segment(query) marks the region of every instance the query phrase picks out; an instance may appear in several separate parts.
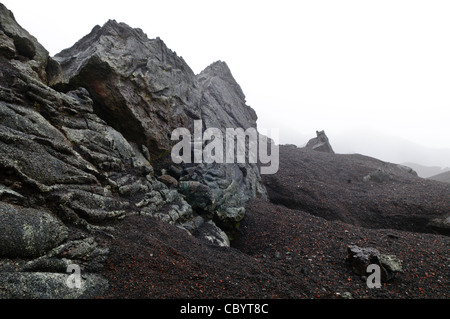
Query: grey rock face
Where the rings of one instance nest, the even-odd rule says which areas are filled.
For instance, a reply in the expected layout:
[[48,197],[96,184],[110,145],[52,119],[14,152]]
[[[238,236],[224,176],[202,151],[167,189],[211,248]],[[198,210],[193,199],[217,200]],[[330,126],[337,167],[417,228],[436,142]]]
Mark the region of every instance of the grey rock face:
[[53,216],[49,212],[28,208],[22,208],[0,202],[0,257],[8,257],[12,258],[17,257],[23,258],[30,257],[38,257],[55,247],[68,238],[68,229],[60,220]]
[[390,174],[383,169],[381,167],[370,174],[364,177],[363,180],[366,181],[373,181],[379,183],[381,183],[389,181],[391,178]]
[[[149,39],[142,31],[111,20],[102,27],[98,26],[72,47],[51,58],[37,40],[18,25],[10,11],[0,4],[0,290],[0,298],[83,298],[100,294],[107,284],[98,274],[108,253],[104,240],[98,241],[98,235],[111,236],[111,224],[131,215],[151,216],[184,229],[192,235],[219,246],[230,246],[228,235],[220,227],[235,227],[244,217],[246,200],[256,196],[266,197],[257,166],[253,164],[203,164],[175,165],[167,159],[174,143],[171,139],[172,129],[183,127],[192,131],[194,120],[203,120],[203,129],[215,127],[223,131],[227,128],[256,128],[256,114],[245,102],[245,96],[224,62],[215,63],[196,76],[182,58],[167,48],[160,39]],[[70,264],[82,265],[85,287],[79,290],[69,290],[63,282],[67,278],[66,267]],[[158,178],[154,173],[162,168],[165,172]]]
[[206,127],[213,127],[221,129],[230,128],[243,128],[244,130],[251,127],[256,128],[257,115],[253,109],[246,104],[245,96],[241,88],[234,78],[227,64],[221,61],[217,61],[209,66],[198,75],[197,78],[202,90],[202,105],[201,109],[202,113],[202,119],[204,119]]
[[354,272],[361,276],[366,276],[367,267],[371,264],[378,264],[378,257],[380,253],[377,249],[373,248],[365,248],[359,247],[355,245],[349,245],[347,248],[347,259],[350,263]]
[[[246,131],[249,128],[257,128],[256,122],[257,116],[254,110],[246,104],[245,96],[241,88],[234,78],[225,62],[218,61],[212,64],[199,74],[198,79],[202,89],[202,96],[201,105],[202,117],[206,127],[212,127],[220,129],[225,137],[227,128],[241,128]],[[208,165],[199,167],[204,176],[212,176],[211,182],[205,181],[211,188],[211,184],[217,184],[216,188],[220,190],[217,197],[218,207],[222,207],[221,211],[221,215],[236,221],[236,217],[241,215],[234,213],[243,206],[248,199],[260,196],[266,199],[267,195],[264,186],[262,185],[259,170],[256,164],[246,163],[247,164]],[[246,146],[246,157],[249,153],[248,146]]]
[[450,233],[450,215],[448,215],[441,218],[436,218],[432,220],[429,222],[429,226],[430,226],[439,230],[440,232],[445,233]]
[[0,30],[0,55],[3,56],[8,59],[11,59],[15,57],[17,53],[16,50],[13,40],[7,36],[4,32]]
[[208,186],[198,182],[192,181],[182,181],[179,186],[179,192],[184,195],[186,199],[191,205],[195,209],[199,209],[206,212],[214,213],[216,207],[215,200],[212,190]]
[[[53,85],[58,88],[74,88],[82,85],[88,90],[92,98],[95,111],[106,123],[120,132],[130,142],[145,148],[150,158],[157,160],[169,152],[174,142],[169,139],[174,128],[187,128],[193,131],[193,120],[203,120],[203,130],[211,127],[220,129],[224,133],[227,128],[256,128],[257,115],[245,102],[245,96],[224,61],[213,63],[196,77],[184,60],[168,49],[160,39],[151,40],[139,29],[133,29],[122,23],[110,20],[102,27],[96,26],[92,32],[70,48],[59,53],[55,58],[62,66],[61,76],[54,79]],[[228,219],[243,218],[236,211],[241,210],[247,200],[257,196],[266,197],[257,166],[253,164],[214,164],[189,165],[181,180],[199,182],[210,188],[216,201],[223,197],[230,199],[221,203],[221,215],[229,214]],[[197,172],[196,177],[191,174],[193,169]]]
[[4,272],[0,278],[0,286],[3,286],[0,290],[0,299],[81,299],[92,298],[99,295],[108,288],[108,282],[98,275],[86,274],[82,276],[80,288],[71,288],[66,284],[69,274],[35,272],[31,273],[12,273]]
[[397,164],[397,167],[401,169],[401,170],[406,172],[414,176],[418,176],[417,172],[411,168],[407,166],[399,164]]
[[82,86],[88,90],[95,103],[96,113],[110,125],[123,134],[130,142],[146,146],[153,157],[158,157],[162,151],[169,149],[171,144],[169,133],[174,129],[180,127],[188,127],[188,114],[198,118],[200,114],[198,107],[199,94],[196,88],[195,76],[184,60],[168,49],[161,39],[150,39],[139,29],[134,29],[110,19],[103,27],[97,26],[91,32],[72,47],[57,54],[55,58],[62,66],[62,75],[51,82],[57,87],[66,87],[75,88]]
[[197,232],[197,236],[204,239],[208,241],[212,244],[221,247],[230,247],[230,241],[226,233],[216,226],[214,222],[210,220],[210,221],[204,223],[198,228]]

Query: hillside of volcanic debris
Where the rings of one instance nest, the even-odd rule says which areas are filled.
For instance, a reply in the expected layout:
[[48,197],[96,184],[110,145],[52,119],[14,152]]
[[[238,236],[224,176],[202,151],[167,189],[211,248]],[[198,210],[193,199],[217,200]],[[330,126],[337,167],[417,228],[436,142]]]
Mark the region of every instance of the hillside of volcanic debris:
[[450,202],[450,184],[419,178],[414,171],[407,167],[385,162],[358,154],[350,155],[321,152],[289,145],[280,147],[280,169],[276,175],[263,175],[263,181],[272,202],[294,209],[299,209],[330,220],[336,220],[355,225],[371,228],[390,228],[408,231],[449,234]]

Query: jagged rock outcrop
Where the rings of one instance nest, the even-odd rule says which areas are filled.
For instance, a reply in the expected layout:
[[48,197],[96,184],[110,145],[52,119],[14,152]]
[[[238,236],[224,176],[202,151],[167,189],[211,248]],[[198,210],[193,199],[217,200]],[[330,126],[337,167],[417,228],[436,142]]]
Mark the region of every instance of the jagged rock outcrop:
[[[219,223],[232,226],[241,221],[245,214],[244,206],[249,199],[259,196],[266,198],[266,192],[264,187],[261,183],[261,178],[257,165],[248,162],[244,164],[219,164],[215,163],[198,165],[186,169],[187,173],[182,179],[195,180],[207,185],[213,192],[216,203],[216,219]],[[216,128],[220,130],[225,138],[227,128],[241,128],[245,130],[256,127],[257,116],[254,110],[246,104],[245,96],[241,88],[234,78],[226,62],[218,61],[209,66],[197,76],[201,92],[200,110],[204,128]],[[248,158],[249,150],[247,144],[245,151]]]
[[23,72],[40,80],[46,82],[52,76],[59,71],[58,65],[49,55],[48,51],[27,31],[20,26],[16,21],[12,12],[7,9],[4,5],[0,3],[0,55],[12,59],[12,63]]
[[62,67],[61,75],[52,79],[53,86],[63,90],[69,88],[73,89],[82,86],[88,90],[94,102],[95,112],[111,126],[118,130],[131,142],[139,146],[146,145],[153,159],[158,158],[163,152],[171,147],[170,132],[177,127],[188,127],[189,116],[200,119],[199,98],[195,75],[183,59],[167,48],[161,39],[150,39],[139,29],[134,29],[125,24],[110,20],[103,27],[97,26],[87,35],[72,47],[61,52],[54,57]]
[[247,129],[251,127],[256,127],[257,116],[254,110],[250,107],[246,105],[246,98],[241,88],[234,78],[227,64],[221,61],[217,61],[209,66],[197,76],[201,88],[202,95],[201,108],[202,116],[206,127],[213,127],[222,129],[227,128],[240,128]]
[[[197,76],[185,67],[184,62],[158,40],[149,40],[139,31],[113,21],[94,29],[92,34],[55,58],[31,53],[40,49],[33,39],[23,31],[8,12],[2,13],[0,36],[0,298],[272,298],[333,298],[344,291],[351,291],[354,298],[448,298],[448,277],[442,267],[447,264],[450,244],[447,236],[415,233],[429,231],[428,223],[437,218],[448,227],[448,184],[419,179],[397,166],[359,155],[335,155],[293,147],[281,147],[279,173],[264,176],[272,203],[259,199],[248,202],[238,237],[232,239],[230,230],[244,215],[244,204],[248,198],[266,195],[256,166],[248,164],[175,164],[170,161],[170,130],[180,122],[192,131],[195,120],[203,120],[203,133],[209,124],[218,128],[255,126],[256,115],[245,103],[245,97],[225,63],[217,61]],[[391,281],[378,290],[361,289],[361,282],[343,265],[346,245],[351,242],[363,246],[367,243],[404,259],[404,269],[414,270],[414,274]],[[81,267],[81,287],[73,289],[66,283],[74,265]],[[387,182],[363,181],[379,167],[392,178]],[[390,255],[380,262],[392,271],[400,270],[401,262]],[[443,227],[437,224],[432,227],[441,232]]]
[[[0,219],[0,269],[2,273],[0,298],[34,298],[39,295],[50,298],[72,298],[99,295],[108,285],[98,274],[109,251],[100,237],[109,235],[113,224],[132,215],[150,216],[182,228],[192,235],[219,246],[230,246],[229,238],[223,230],[229,231],[244,217],[246,200],[257,196],[266,197],[257,166],[253,164],[205,164],[171,165],[170,151],[175,142],[170,139],[172,130],[181,126],[193,130],[195,120],[203,120],[203,130],[212,126],[220,129],[256,127],[256,114],[245,102],[245,97],[224,62],[215,63],[196,76],[183,59],[167,48],[160,39],[149,39],[142,31],[111,20],[102,27],[96,26],[91,33],[53,58],[30,34],[19,26],[10,11],[0,4]],[[63,285],[67,267],[70,263],[80,265],[85,283],[83,290],[71,291]]]
[[[211,127],[220,129],[224,133],[227,128],[256,128],[257,115],[245,102],[245,96],[225,63],[220,61],[212,64],[196,76],[183,59],[167,48],[159,38],[150,40],[140,29],[133,29],[125,24],[110,20],[103,27],[97,26],[91,32],[72,47],[56,55],[55,59],[61,64],[62,70],[61,76],[52,79],[53,86],[61,90],[75,89],[80,86],[86,88],[92,97],[95,113],[111,126],[123,134],[126,139],[140,149],[147,149],[152,161],[167,163],[159,166],[167,166],[172,163],[166,159],[174,143],[171,139],[171,132],[176,128],[188,128],[193,133],[194,120],[202,120],[203,130]],[[258,169],[255,164],[213,164],[185,165],[179,168],[181,172],[176,178],[185,181],[193,181],[201,183],[210,188],[217,203],[215,219],[231,227],[242,219],[245,213],[243,206],[247,200],[256,196],[266,196],[264,188],[261,183]]]
[[310,149],[317,151],[325,152],[330,153],[334,153],[334,151],[330,143],[329,144],[329,140],[324,131],[316,131],[317,137],[312,139],[306,144],[305,148]]

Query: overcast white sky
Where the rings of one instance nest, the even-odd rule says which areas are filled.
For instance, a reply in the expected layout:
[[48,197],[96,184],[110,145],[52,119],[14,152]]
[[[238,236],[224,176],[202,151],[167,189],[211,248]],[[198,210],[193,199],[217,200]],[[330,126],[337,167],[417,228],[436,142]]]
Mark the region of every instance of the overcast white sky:
[[[159,37],[198,73],[212,62],[219,60],[226,62],[246,95],[248,104],[255,109],[259,117],[258,126],[267,128],[280,127],[280,143],[290,143],[302,146],[315,135],[315,130],[325,130],[336,152],[358,152],[390,161],[415,161],[413,154],[425,151],[419,145],[449,149],[437,152],[429,149],[429,154],[420,154],[422,164],[429,165],[450,166],[450,6],[450,1],[422,0],[378,0],[374,1],[356,0],[293,0],[261,1],[239,0],[215,1],[211,0],[115,1],[0,0],[13,12],[19,23],[39,40],[53,55],[73,44],[98,24],[102,25],[110,18],[142,29],[151,38]],[[406,140],[418,144],[407,151],[396,150],[392,145]]]

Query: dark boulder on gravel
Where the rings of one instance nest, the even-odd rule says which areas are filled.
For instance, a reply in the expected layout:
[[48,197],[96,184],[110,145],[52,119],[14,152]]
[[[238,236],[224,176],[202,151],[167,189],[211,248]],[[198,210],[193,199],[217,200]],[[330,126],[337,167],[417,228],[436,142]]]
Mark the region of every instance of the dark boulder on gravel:
[[394,278],[396,274],[402,272],[402,261],[398,259],[395,255],[385,255],[380,253],[377,249],[370,247],[363,248],[355,245],[350,245],[346,248],[348,253],[346,259],[349,263],[353,271],[357,274],[364,277],[368,274],[368,270],[370,265],[376,265],[380,267],[380,278],[382,282],[386,282]]

